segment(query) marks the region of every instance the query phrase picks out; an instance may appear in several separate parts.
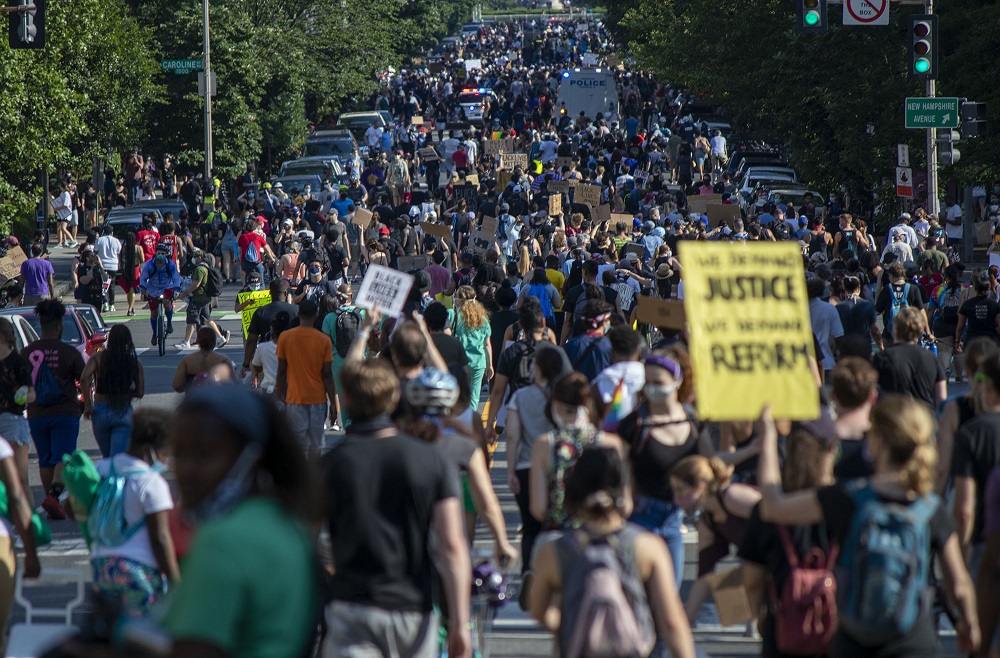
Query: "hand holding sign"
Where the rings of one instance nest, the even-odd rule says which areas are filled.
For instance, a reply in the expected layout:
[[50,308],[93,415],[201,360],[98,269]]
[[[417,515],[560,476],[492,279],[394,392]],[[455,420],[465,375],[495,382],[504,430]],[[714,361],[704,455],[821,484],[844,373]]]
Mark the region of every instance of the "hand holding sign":
[[359,307],[369,309],[381,309],[389,316],[397,316],[402,310],[414,281],[414,277],[407,273],[401,272],[379,265],[370,265],[358,292],[355,298],[355,304]]

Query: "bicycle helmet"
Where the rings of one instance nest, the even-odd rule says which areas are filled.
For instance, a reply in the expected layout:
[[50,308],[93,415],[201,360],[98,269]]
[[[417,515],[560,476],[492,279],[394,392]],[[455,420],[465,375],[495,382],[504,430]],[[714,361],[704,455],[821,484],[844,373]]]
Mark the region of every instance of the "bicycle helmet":
[[429,416],[440,416],[448,414],[459,398],[459,387],[456,378],[449,373],[433,368],[425,368],[418,376],[407,382],[405,390],[406,399],[409,404],[423,414]]
[[163,243],[158,243],[155,248],[155,252],[158,253],[170,254],[172,250],[169,244]]

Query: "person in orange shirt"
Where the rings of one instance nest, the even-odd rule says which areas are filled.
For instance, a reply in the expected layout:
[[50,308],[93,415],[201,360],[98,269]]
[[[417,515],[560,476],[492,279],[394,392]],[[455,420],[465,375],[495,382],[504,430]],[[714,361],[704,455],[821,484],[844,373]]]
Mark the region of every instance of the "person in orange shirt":
[[332,372],[332,342],[326,334],[313,328],[318,314],[318,306],[313,300],[303,300],[299,305],[299,326],[281,333],[277,346],[278,366],[275,389],[276,400],[285,404],[286,416],[293,431],[302,443],[310,459],[318,458],[323,445],[324,425],[328,417],[332,425],[337,418],[336,389]]

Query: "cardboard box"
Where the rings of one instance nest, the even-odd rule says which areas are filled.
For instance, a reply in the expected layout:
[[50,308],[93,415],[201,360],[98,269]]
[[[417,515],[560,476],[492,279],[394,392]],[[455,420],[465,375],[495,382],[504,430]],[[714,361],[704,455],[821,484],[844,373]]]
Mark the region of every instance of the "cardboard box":
[[370,225],[373,219],[373,214],[369,211],[359,207],[355,212],[351,223],[353,223],[366,228]]
[[761,601],[752,600],[746,587],[743,566],[726,571],[718,572],[708,576],[708,584],[711,589],[717,610],[720,626],[733,626],[743,624],[756,619],[761,606]]

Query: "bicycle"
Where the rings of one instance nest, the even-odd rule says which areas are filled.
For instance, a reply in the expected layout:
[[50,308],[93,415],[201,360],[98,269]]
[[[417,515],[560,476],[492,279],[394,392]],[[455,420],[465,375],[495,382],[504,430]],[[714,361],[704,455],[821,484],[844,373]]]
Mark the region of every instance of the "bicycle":
[[[165,305],[172,300],[166,299],[162,293],[155,298],[158,301],[156,313],[156,337],[159,356],[165,356],[166,348],[167,323]],[[154,298],[148,298],[151,300]]]
[[492,629],[497,610],[505,605],[511,596],[506,578],[488,561],[483,561],[473,567],[470,619],[474,658],[489,658]]

